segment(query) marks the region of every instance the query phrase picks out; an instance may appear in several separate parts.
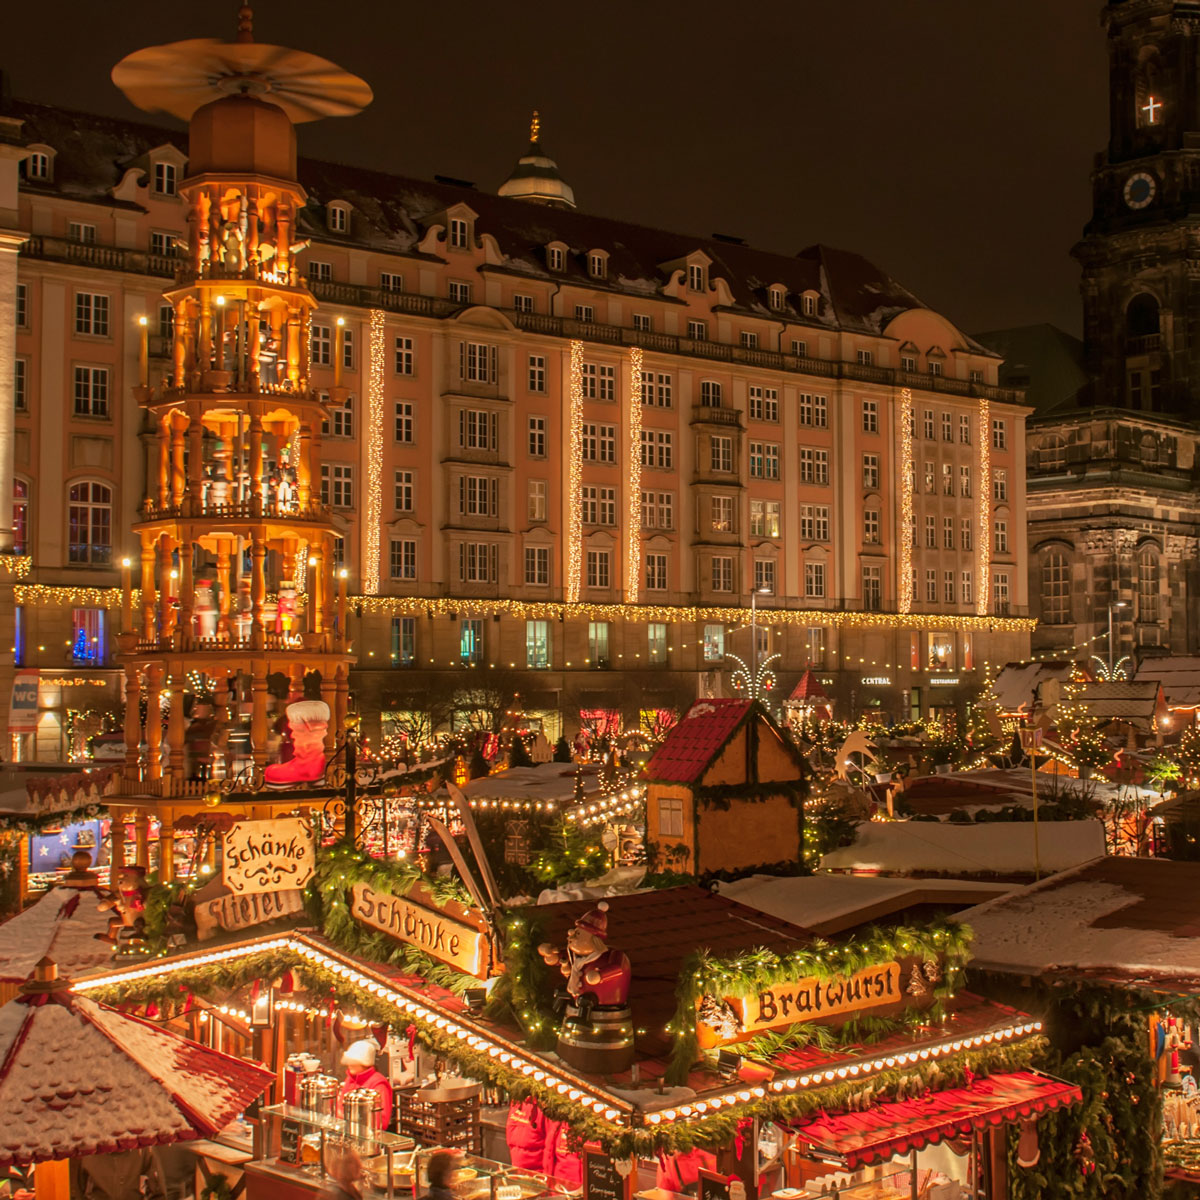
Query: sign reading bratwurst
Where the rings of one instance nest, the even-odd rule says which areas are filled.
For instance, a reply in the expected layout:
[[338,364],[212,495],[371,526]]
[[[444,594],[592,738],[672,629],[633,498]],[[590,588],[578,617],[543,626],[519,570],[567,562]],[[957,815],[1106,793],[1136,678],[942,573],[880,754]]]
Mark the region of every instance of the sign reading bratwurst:
[[398,896],[379,891],[363,883],[355,883],[351,890],[351,916],[462,971],[480,978],[486,978],[489,966],[488,939],[485,929],[470,925],[463,909],[463,919],[456,919],[449,910],[461,907],[448,903],[446,911],[415,902],[412,895]]
[[312,831],[308,822],[299,818],[242,821],[233,825],[223,837],[222,881],[234,896],[302,889],[313,876],[315,869],[315,851]]

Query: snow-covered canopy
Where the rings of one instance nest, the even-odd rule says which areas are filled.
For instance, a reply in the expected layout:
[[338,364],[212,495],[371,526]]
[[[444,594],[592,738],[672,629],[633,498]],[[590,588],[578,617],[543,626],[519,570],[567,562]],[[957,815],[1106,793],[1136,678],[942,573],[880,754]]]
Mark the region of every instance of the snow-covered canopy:
[[[574,799],[576,774],[580,769],[576,763],[556,763],[552,762],[530,767],[515,767],[468,782],[461,790],[468,799],[549,801],[561,805],[569,804]],[[582,769],[582,779],[585,796],[599,792],[602,786],[598,764],[587,764]]]
[[31,976],[37,963],[46,955],[58,963],[62,975],[73,978],[110,964],[112,948],[109,943],[96,940],[96,935],[107,932],[109,914],[98,909],[101,894],[95,889],[79,889],[56,887],[27,909],[0,925],[0,982],[21,983]]

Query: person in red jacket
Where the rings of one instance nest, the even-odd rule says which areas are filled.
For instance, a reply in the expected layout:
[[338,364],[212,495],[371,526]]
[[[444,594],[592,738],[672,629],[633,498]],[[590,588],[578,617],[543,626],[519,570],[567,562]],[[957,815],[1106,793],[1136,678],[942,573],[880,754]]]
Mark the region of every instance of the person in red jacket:
[[388,1081],[374,1066],[377,1052],[377,1043],[372,1040],[364,1039],[352,1043],[342,1055],[341,1063],[346,1069],[346,1077],[339,1090],[337,1101],[337,1114],[342,1115],[345,1096],[351,1091],[368,1088],[376,1091],[380,1097],[380,1106],[376,1114],[376,1129],[387,1130],[392,1120],[393,1089]]
[[569,1191],[579,1191],[582,1187],[582,1157],[569,1146],[570,1126],[565,1122],[548,1122],[545,1158],[543,1169],[545,1173],[555,1179]]
[[696,1194],[700,1170],[716,1171],[717,1167],[716,1154],[697,1148],[674,1155],[659,1155],[656,1177],[656,1185],[659,1189],[677,1193]]
[[536,1101],[527,1100],[510,1102],[506,1126],[506,1141],[513,1167],[524,1170],[543,1171],[546,1158],[549,1123]]

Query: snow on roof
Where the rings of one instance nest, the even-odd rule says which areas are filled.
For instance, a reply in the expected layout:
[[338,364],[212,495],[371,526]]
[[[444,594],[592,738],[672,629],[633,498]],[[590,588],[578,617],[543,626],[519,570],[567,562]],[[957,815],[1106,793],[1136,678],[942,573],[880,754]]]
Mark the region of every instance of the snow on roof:
[[1173,708],[1200,708],[1200,656],[1165,656],[1146,658],[1140,663],[1135,674],[1136,681],[1153,680],[1161,685],[1168,705]]
[[1117,681],[1088,683],[1081,688],[1076,699],[1093,718],[1122,719],[1135,723],[1152,727],[1159,699],[1159,686],[1156,680],[1145,679],[1138,681]]
[[[530,767],[516,767],[470,781],[461,789],[468,799],[526,799],[569,803],[575,796],[575,779],[580,767],[574,763],[556,763],[552,762]],[[600,791],[602,786],[598,764],[586,764],[581,772],[585,796]]]
[[866,922],[881,919],[917,904],[970,905],[1013,890],[1013,885],[951,879],[918,880],[865,876],[820,874],[811,876],[780,877],[756,875],[719,885],[720,894],[747,906],[827,936]]
[[[929,821],[895,821],[860,823],[855,843],[822,856],[823,869],[873,871],[889,873],[928,872],[943,875],[1032,875],[1035,870],[1034,826],[1032,822],[994,822],[964,825]],[[1039,854],[1042,872],[1065,870],[1102,855],[1105,849],[1103,823],[1096,821],[1044,821],[1039,823]]]
[[1074,664],[1063,661],[1009,662],[1001,669],[991,687],[1002,712],[1015,712],[1029,709],[1032,704],[1035,691],[1044,681],[1053,680],[1064,686],[1070,680],[1074,671]]
[[0,1166],[99,1153],[212,1135],[229,1123],[269,1083],[272,1074],[259,1066],[221,1054],[81,997],[60,990],[40,1005],[22,997],[0,1008],[0,1110],[11,1115],[0,1129]]
[[659,746],[644,769],[644,779],[655,781],[686,784],[698,782],[709,764],[725,745],[752,708],[753,701],[731,698],[697,700],[678,723],[671,729],[663,743]]
[[111,964],[112,944],[96,940],[96,935],[107,933],[109,914],[98,909],[100,894],[97,890],[56,887],[27,909],[0,925],[0,982],[21,983],[31,976],[38,961],[46,956],[53,958],[64,977],[73,977]]
[[959,914],[958,919],[973,927],[975,965],[983,968],[1025,974],[1057,973],[1200,992],[1200,863],[1124,857],[1098,859]]

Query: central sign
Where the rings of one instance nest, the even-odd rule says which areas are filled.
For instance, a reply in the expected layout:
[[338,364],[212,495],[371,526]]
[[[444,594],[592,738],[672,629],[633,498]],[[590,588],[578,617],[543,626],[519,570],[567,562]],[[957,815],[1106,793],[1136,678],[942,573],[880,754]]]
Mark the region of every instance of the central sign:
[[351,916],[476,978],[486,978],[489,964],[487,931],[469,923],[468,910],[462,909],[462,919],[417,902],[409,896],[398,896],[379,891],[364,883],[355,883],[351,890]]
[[223,836],[222,881],[231,893],[238,896],[304,888],[315,872],[315,849],[311,825],[301,818],[242,821],[234,825]]

